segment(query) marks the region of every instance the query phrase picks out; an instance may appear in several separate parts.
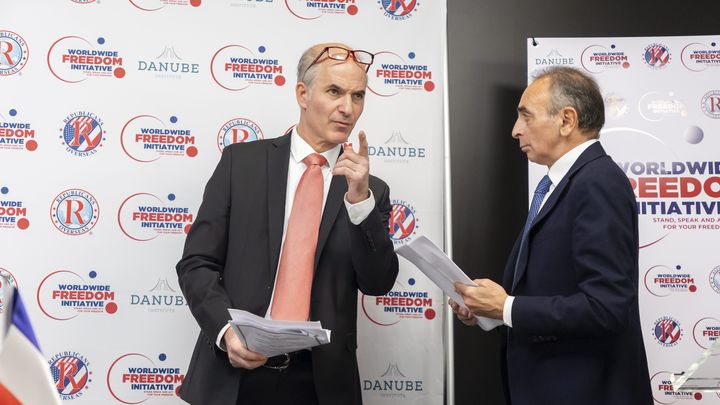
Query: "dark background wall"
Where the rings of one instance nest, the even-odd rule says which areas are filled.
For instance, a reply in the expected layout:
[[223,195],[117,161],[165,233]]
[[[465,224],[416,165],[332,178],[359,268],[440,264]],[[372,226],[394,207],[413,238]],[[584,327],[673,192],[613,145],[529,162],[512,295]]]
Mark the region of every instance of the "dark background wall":
[[[510,135],[516,116],[515,109],[526,82],[526,37],[598,37],[631,36],[720,35],[720,1],[612,0],[605,1],[553,0],[540,1],[514,0],[498,1],[448,0],[449,87],[450,131],[452,162],[453,251],[455,261],[473,278],[490,278],[499,282],[506,257],[524,222],[527,208],[527,161]],[[457,405],[504,405],[499,369],[497,333],[486,333],[478,328],[465,327],[455,320],[455,385]],[[716,85],[720,87],[720,73]]]

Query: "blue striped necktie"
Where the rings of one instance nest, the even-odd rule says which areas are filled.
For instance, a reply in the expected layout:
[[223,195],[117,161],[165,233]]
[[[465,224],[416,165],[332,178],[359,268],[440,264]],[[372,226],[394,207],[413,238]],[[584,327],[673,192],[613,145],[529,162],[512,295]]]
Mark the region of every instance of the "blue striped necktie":
[[522,250],[527,238],[529,230],[534,220],[537,215],[543,200],[549,189],[552,183],[549,177],[545,175],[538,184],[535,190],[528,214],[526,222],[524,227],[520,246],[516,260],[513,282],[513,288],[517,282],[518,264]]

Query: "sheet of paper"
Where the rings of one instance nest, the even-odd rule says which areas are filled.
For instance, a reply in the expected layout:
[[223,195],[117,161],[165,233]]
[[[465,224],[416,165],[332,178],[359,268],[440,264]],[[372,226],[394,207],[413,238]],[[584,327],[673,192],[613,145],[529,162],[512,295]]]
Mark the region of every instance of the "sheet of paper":
[[[422,272],[436,284],[447,295],[462,306],[463,301],[461,297],[454,289],[454,283],[457,282],[468,285],[474,285],[471,279],[439,248],[434,243],[424,236],[420,237],[396,250],[397,253],[411,262]],[[500,320],[477,316],[478,326],[487,331],[503,324]]]
[[230,324],[235,332],[249,350],[259,353],[269,357],[304,349],[307,349],[330,342],[331,331],[323,328],[319,322],[278,321],[260,317],[246,311],[234,309],[227,309],[231,317]]

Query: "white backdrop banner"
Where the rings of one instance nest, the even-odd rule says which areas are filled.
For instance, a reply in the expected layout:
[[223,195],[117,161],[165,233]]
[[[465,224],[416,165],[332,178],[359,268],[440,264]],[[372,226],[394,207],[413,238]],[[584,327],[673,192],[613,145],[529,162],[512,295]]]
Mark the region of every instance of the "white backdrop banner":
[[[422,234],[443,245],[444,109],[446,1],[388,0],[71,0],[41,1],[3,0],[0,24],[0,228],[0,273],[12,277],[24,298],[61,398],[68,403],[89,404],[127,403],[182,403],[178,396],[198,330],[179,289],[174,268],[181,255],[185,235],[195,218],[205,183],[227,144],[279,137],[297,122],[298,110],[294,97],[295,69],[300,54],[313,43],[339,41],[377,54],[369,73],[369,88],[364,114],[351,138],[357,142],[357,129],[367,131],[372,172],[390,183],[393,211],[389,233],[397,247]],[[443,400],[443,294],[403,258],[394,290],[385,296],[359,298],[359,358],[363,396],[366,404],[441,404]]]
[[[606,120],[600,139],[607,152],[628,176],[636,194],[640,231],[640,254],[639,295],[642,326],[654,399],[657,404],[685,403],[720,404],[720,394],[707,392],[674,392],[670,384],[670,373],[683,371],[720,337],[720,259],[714,251],[720,241],[720,94],[720,36],[695,36],[689,37],[581,38],[541,38],[528,41],[528,64],[529,80],[539,71],[552,65],[566,65],[582,69],[596,77],[605,100]],[[529,194],[548,169],[531,163],[529,170]]]

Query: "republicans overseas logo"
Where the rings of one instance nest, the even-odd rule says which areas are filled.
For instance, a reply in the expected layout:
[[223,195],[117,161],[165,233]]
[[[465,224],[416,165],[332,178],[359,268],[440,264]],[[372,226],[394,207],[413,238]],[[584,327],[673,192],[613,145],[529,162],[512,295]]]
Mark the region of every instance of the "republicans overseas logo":
[[136,292],[132,292],[130,296],[130,307],[144,309],[151,313],[175,313],[177,309],[187,306],[187,302],[185,298],[178,288],[172,288],[166,278],[158,278],[153,287],[146,291]]
[[93,270],[89,271],[87,275],[94,282],[86,281],[84,277],[79,274],[69,270],[57,270],[44,277],[37,289],[36,298],[41,311],[48,317],[54,320],[65,321],[86,313],[102,314],[106,313],[111,315],[117,312],[118,306],[115,300],[115,291],[111,285],[95,281],[99,274]]
[[170,126],[161,119],[152,115],[139,115],[132,118],[123,126],[120,139],[122,148],[126,155],[137,162],[146,163],[155,161],[163,157],[195,157],[198,153],[195,137],[190,129],[179,126],[177,116],[169,117]]
[[362,389],[366,395],[390,399],[391,398],[403,398],[416,397],[422,395],[424,390],[424,380],[409,376],[404,373],[399,366],[399,362],[390,360],[386,368],[377,376],[372,378],[363,379],[362,384]]
[[94,196],[85,190],[79,189],[70,189],[62,191],[53,200],[50,211],[51,220],[56,228],[64,234],[75,236],[84,234],[90,231],[98,221],[100,212],[98,203]]
[[581,64],[584,69],[591,73],[600,73],[608,69],[615,69],[619,68],[628,69],[630,66],[627,55],[624,51],[618,50],[615,44],[611,44],[609,48],[598,44],[588,46],[584,49],[581,55]]
[[12,273],[5,269],[0,267],[0,314],[4,313],[4,305],[3,301],[4,295],[3,291],[4,291],[6,287],[11,288],[19,289],[17,281]]
[[18,229],[23,230],[27,229],[30,225],[27,208],[22,199],[13,198],[8,187],[2,186],[0,189],[0,229]]
[[31,123],[24,120],[20,120],[15,118],[18,114],[18,110],[12,108],[8,111],[8,115],[13,119],[7,119],[0,113],[0,150],[26,150],[31,152],[36,150],[38,146],[35,136],[36,134]]
[[434,320],[437,314],[433,306],[433,299],[426,290],[415,288],[416,280],[413,278],[408,278],[408,287],[397,281],[391,291],[382,296],[372,296],[362,295],[361,305],[363,312],[370,321],[377,325],[384,326],[389,326],[394,325],[405,319],[415,319]]
[[63,121],[64,126],[60,129],[61,133],[60,138],[65,147],[66,152],[74,156],[85,157],[93,155],[97,153],[105,140],[106,131],[102,130],[103,122],[95,113],[84,111],[80,111],[69,114]]
[[169,358],[165,353],[161,353],[156,356],[158,362],[144,354],[138,353],[126,353],[114,360],[107,372],[107,386],[111,394],[116,400],[125,404],[137,404],[154,397],[158,398],[179,396],[179,389],[185,378],[185,370],[174,364],[167,364]]
[[720,119],[720,90],[711,90],[703,95],[701,102],[701,109],[705,115],[711,118],[716,119]]
[[673,268],[663,265],[656,265],[649,268],[646,272],[644,278],[644,284],[649,293],[658,297],[665,297],[675,293],[689,292],[693,293],[697,291],[697,286],[694,277],[686,271],[683,271],[681,266],[677,265]]
[[671,59],[671,53],[669,47],[663,44],[659,43],[652,43],[645,48],[642,56],[644,61],[646,65],[654,69],[662,69],[666,67],[669,63]]
[[652,329],[652,335],[657,343],[664,347],[672,347],[677,345],[683,337],[683,330],[678,320],[670,316],[663,316],[656,320]]
[[390,214],[389,227],[389,234],[390,238],[396,246],[405,244],[413,240],[420,227],[418,223],[420,222],[416,215],[414,207],[404,200],[392,200],[392,209]]
[[348,15],[353,16],[357,14],[359,10],[355,0],[284,0],[287,8],[292,15],[303,20],[313,20],[325,15]]
[[217,145],[220,152],[224,151],[224,148],[232,144],[250,142],[264,138],[262,130],[256,123],[249,119],[245,118],[233,118],[222,125],[218,133],[217,140]]
[[166,199],[162,199],[154,194],[141,192],[133,194],[125,199],[118,210],[117,219],[122,232],[129,238],[138,241],[150,241],[161,235],[182,235],[188,232],[193,221],[194,215],[188,207],[176,206],[176,195],[172,193],[168,194]]
[[672,386],[671,373],[667,371],[659,371],[650,378],[652,393],[654,401],[660,404],[665,405],[673,404],[680,400],[696,400],[698,401],[702,399],[702,393],[698,392],[684,391],[674,391]]
[[243,90],[253,85],[273,85],[282,86],[287,82],[283,73],[284,67],[280,61],[271,54],[267,54],[269,49],[262,45],[257,47],[258,56],[250,49],[242,45],[231,44],[223,47],[214,53],[211,62],[211,74],[215,83],[224,89],[231,91]]
[[709,45],[701,43],[690,43],[683,48],[681,52],[681,61],[684,67],[691,71],[697,72],[706,70],[707,68],[714,67],[720,67],[720,49],[718,47],[716,42],[711,42]]
[[19,35],[11,31],[4,30],[0,30],[0,76],[7,76],[15,74],[22,70],[27,63],[29,55],[29,50],[26,41]]
[[707,350],[720,338],[720,319],[710,317],[706,317],[697,321],[693,328],[693,336],[696,344],[701,348]]
[[65,401],[76,399],[83,396],[89,387],[89,383],[92,382],[92,373],[88,359],[80,353],[72,351],[63,351],[52,356],[48,361],[49,368],[59,395],[61,400]]
[[709,277],[709,282],[711,287],[716,293],[720,294],[720,266],[717,266],[711,270]]
[[431,93],[435,88],[432,68],[425,64],[412,61],[418,56],[413,52],[409,52],[406,57],[412,62],[407,62],[404,58],[394,52],[386,51],[381,51],[375,54],[375,58],[368,74],[368,89],[373,93],[380,96],[387,97],[393,96],[398,94],[404,90],[423,90]]
[[416,0],[376,0],[380,6],[380,9],[383,13],[385,17],[395,21],[402,20],[406,20],[414,16],[420,5],[420,2]]
[[157,11],[166,7],[167,6],[183,6],[198,7],[202,4],[202,0],[128,0],[135,8],[145,11]]
[[[79,36],[66,36],[57,40],[52,44],[47,53],[47,64],[54,77],[66,83],[78,83],[93,77],[106,78],[115,78],[120,79],[126,76],[126,72],[123,63],[123,58],[120,52],[114,49],[96,49],[92,42]],[[103,47],[106,42],[105,38],[99,37],[95,41],[98,47]]]

